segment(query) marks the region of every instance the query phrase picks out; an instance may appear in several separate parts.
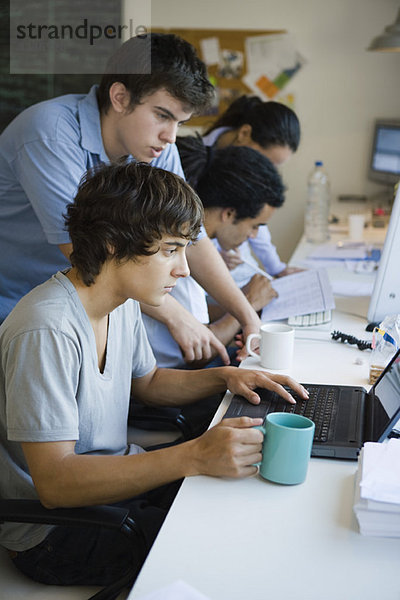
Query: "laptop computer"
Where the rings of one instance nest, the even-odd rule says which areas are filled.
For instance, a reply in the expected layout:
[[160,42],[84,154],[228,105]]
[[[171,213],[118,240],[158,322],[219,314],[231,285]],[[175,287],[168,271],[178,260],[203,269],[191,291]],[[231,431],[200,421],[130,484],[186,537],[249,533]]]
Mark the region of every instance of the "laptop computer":
[[310,394],[309,400],[305,401],[293,394],[296,400],[296,405],[291,405],[274,392],[260,388],[256,390],[261,399],[260,405],[252,405],[242,396],[234,395],[223,418],[242,416],[260,417],[264,418],[269,412],[294,412],[311,418],[315,422],[316,427],[311,456],[356,460],[365,441],[381,442],[386,438],[400,417],[400,348],[368,393],[363,387],[354,386],[303,384]]

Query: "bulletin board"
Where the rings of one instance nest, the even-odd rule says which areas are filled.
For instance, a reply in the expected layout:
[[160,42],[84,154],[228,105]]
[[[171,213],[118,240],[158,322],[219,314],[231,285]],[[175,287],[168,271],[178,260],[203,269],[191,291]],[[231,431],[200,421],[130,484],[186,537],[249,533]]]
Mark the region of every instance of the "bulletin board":
[[279,40],[285,37],[287,30],[238,30],[228,29],[224,30],[210,29],[164,29],[159,28],[151,30],[164,33],[174,33],[191,43],[195,48],[199,56],[207,66],[209,77],[216,89],[216,98],[215,103],[207,113],[194,117],[190,121],[189,125],[208,126],[238,97],[244,94],[257,94],[264,100],[272,99],[276,93],[285,82],[282,78],[291,77],[294,72],[293,63],[286,72],[277,71],[273,77],[269,77],[261,71],[249,81],[249,65],[251,57],[254,65],[254,53],[249,56],[249,43],[257,50],[256,44],[266,43],[270,40]]

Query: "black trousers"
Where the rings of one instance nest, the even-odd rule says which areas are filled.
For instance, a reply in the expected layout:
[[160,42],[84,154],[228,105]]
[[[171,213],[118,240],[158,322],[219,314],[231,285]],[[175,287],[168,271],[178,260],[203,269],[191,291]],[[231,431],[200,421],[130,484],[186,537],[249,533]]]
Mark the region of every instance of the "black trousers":
[[83,528],[59,526],[55,527],[43,541],[32,549],[17,553],[13,560],[18,569],[33,580],[46,584],[61,585],[109,585],[131,572],[133,581],[138,574],[182,482],[180,480],[116,505],[127,508],[140,529],[142,535],[129,539],[120,533],[100,528]]

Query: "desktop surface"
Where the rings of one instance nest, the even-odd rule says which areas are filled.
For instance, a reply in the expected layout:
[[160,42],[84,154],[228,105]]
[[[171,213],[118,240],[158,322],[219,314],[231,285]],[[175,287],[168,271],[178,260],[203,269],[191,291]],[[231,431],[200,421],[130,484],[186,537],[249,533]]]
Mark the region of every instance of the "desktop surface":
[[285,486],[268,482],[258,476],[247,480],[230,481],[201,477],[186,480],[177,498],[128,600],[139,599],[141,595],[182,579],[211,600],[264,600],[269,597],[278,600],[375,600],[386,597],[399,599],[400,585],[397,573],[400,545],[400,539],[369,538],[360,536],[353,511],[355,463],[311,458],[307,480],[301,485]]
[[[270,483],[257,476],[249,479],[237,480],[197,477],[186,479],[171,509],[129,598],[135,600],[145,594],[182,579],[211,600],[263,600],[269,597],[278,600],[376,600],[386,596],[400,600],[400,583],[397,573],[400,550],[400,539],[361,537],[353,511],[355,475],[358,464],[352,461],[312,458],[306,480],[302,485],[288,486]],[[291,375],[300,381],[360,385],[368,389],[368,352],[330,340],[329,330],[296,332],[294,361]],[[371,334],[365,332],[366,319],[335,310],[332,325],[368,338]],[[212,422],[218,422],[226,410],[231,396],[228,391]],[[242,368],[260,368],[256,358],[245,359]]]
[[[352,461],[311,458],[306,481],[301,485],[287,486],[271,483],[258,476],[249,479],[232,480],[203,477],[186,478],[128,599],[139,600],[143,596],[181,579],[212,600],[322,600],[375,600],[386,597],[400,600],[400,581],[398,577],[400,538],[367,537],[360,534],[353,510],[356,463]],[[363,339],[371,339],[371,333],[365,332],[368,297],[335,297],[336,304],[331,323],[318,329],[296,330],[293,366],[289,374],[299,381],[308,382],[359,385],[369,389],[369,352],[331,340],[330,332],[337,329]],[[212,423],[220,421],[232,396],[228,391]],[[241,368],[260,368],[257,358],[248,357]],[[296,254],[305,256],[304,244]]]
[[[355,346],[332,340],[331,333],[336,330],[353,335],[361,340],[372,340],[372,333],[365,331],[367,323],[365,318],[335,310],[333,313],[331,322],[318,328],[300,328],[295,330],[295,342],[293,363],[290,371],[283,371],[298,381],[311,383],[350,385],[360,385],[369,390],[369,352],[357,350]],[[260,368],[259,359],[252,357],[246,357],[241,366],[245,368],[256,369]]]

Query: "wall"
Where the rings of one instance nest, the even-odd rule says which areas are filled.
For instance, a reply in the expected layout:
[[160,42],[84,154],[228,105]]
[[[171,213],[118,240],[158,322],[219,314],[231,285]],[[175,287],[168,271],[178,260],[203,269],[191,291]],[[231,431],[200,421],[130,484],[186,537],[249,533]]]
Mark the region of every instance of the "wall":
[[266,29],[286,29],[295,36],[298,49],[308,62],[285,90],[295,93],[295,109],[302,124],[302,140],[299,150],[281,170],[288,188],[285,205],[274,216],[270,226],[274,241],[283,259],[288,259],[302,233],[307,176],[315,160],[323,160],[330,175],[333,199],[342,194],[373,194],[383,189],[367,180],[366,175],[374,119],[378,117],[400,118],[400,54],[384,54],[365,51],[371,39],[382,32],[384,27],[394,22],[399,4],[393,0],[237,0],[152,0],[152,25],[160,27],[174,27]]

